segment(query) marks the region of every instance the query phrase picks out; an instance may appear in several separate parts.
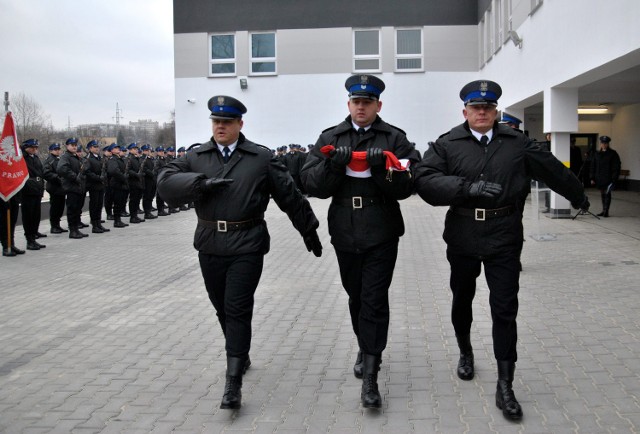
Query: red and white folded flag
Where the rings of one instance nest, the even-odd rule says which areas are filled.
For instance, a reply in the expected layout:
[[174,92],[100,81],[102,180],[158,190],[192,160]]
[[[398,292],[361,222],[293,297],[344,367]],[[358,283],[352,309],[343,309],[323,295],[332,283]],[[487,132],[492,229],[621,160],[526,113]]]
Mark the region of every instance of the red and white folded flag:
[[[347,166],[346,170],[346,174],[351,177],[364,178],[371,177],[371,173],[369,164],[366,159],[367,151],[353,151],[351,160]],[[398,159],[391,151],[383,151],[386,162],[385,167],[388,172],[397,171],[404,171],[408,170],[410,162],[408,159]],[[331,152],[335,150],[334,145],[325,145],[320,150],[325,156],[330,157]]]

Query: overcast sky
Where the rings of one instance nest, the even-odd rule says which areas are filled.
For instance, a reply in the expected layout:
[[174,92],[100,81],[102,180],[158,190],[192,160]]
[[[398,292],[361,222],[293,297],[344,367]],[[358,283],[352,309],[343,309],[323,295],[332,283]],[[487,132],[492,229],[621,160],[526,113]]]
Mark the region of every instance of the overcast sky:
[[150,119],[165,122],[170,120],[170,112],[174,108],[172,0],[0,0],[0,12],[2,19],[0,26],[0,101],[7,90],[11,94],[23,93],[35,100],[57,129],[89,123],[115,123],[116,102],[121,110],[121,123],[143,119]]

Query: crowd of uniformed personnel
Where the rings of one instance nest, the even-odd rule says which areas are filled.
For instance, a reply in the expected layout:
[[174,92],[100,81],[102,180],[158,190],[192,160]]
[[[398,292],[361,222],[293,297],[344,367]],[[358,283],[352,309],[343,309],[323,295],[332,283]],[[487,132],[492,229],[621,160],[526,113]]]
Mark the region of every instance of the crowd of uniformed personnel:
[[[194,204],[184,204],[175,208],[168,207],[156,191],[156,182],[159,171],[174,159],[185,154],[187,150],[183,147],[178,149],[178,157],[174,147],[143,145],[132,143],[127,146],[120,146],[114,143],[101,148],[96,140],[88,141],[83,148],[74,137],[67,139],[64,144],[54,142],[48,146],[49,153],[43,161],[38,155],[39,143],[37,139],[27,139],[21,145],[29,173],[29,177],[20,192],[9,201],[11,208],[10,241],[7,237],[7,231],[3,230],[3,256],[15,256],[26,252],[15,245],[15,229],[19,207],[28,250],[39,250],[47,247],[40,240],[48,236],[40,231],[42,198],[47,191],[50,205],[49,218],[51,235],[67,233],[71,239],[82,239],[90,235],[81,229],[90,227],[93,234],[102,234],[111,230],[103,225],[112,220],[114,228],[122,228],[190,209]],[[87,197],[89,202],[89,224],[82,221],[81,216]],[[68,230],[61,225],[65,209]]]

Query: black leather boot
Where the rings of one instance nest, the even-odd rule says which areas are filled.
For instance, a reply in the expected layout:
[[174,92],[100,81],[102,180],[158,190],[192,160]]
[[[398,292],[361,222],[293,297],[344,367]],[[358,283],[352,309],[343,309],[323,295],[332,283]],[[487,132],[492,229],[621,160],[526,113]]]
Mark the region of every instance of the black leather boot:
[[241,398],[242,376],[245,369],[246,360],[238,357],[227,357],[227,363],[226,382],[223,397],[220,406],[221,409],[239,409],[241,406]]
[[154,215],[149,212],[148,212],[144,214],[144,218],[147,219],[155,219],[158,217]]
[[11,257],[17,256],[17,253],[12,250],[14,249],[6,247],[3,246],[2,249],[2,256]]
[[99,233],[97,234],[104,233],[104,232],[99,226],[99,220],[98,222],[94,221],[91,222],[92,228],[92,233]]
[[456,336],[456,337],[460,351],[460,356],[457,369],[457,374],[460,379],[467,381],[474,379],[474,357],[472,347],[470,341],[470,335],[466,335]]
[[40,246],[35,242],[35,236],[29,236],[31,237],[27,238],[26,249],[29,250],[40,250]]
[[363,354],[361,350],[358,350],[356,361],[353,368],[354,376],[357,378],[362,379],[363,377]]
[[117,228],[123,228],[128,226],[129,225],[123,222],[122,221],[120,216],[116,215],[115,217],[114,215],[114,227]]
[[377,379],[382,357],[364,353],[363,356],[363,382],[361,392],[361,396],[362,406],[365,408],[380,408],[382,404],[381,396],[378,389]]
[[69,229],[69,238],[74,239],[80,239],[84,238],[82,234],[78,229],[78,227],[74,226],[70,226]]
[[496,406],[501,409],[505,418],[512,420],[520,420],[524,416],[520,405],[516,399],[512,388],[512,384],[514,376],[515,366],[515,362],[509,361],[497,361],[498,371],[498,376],[496,396]]
[[97,224],[98,227],[104,232],[108,232],[111,230],[107,228],[102,225],[102,221],[98,221]]

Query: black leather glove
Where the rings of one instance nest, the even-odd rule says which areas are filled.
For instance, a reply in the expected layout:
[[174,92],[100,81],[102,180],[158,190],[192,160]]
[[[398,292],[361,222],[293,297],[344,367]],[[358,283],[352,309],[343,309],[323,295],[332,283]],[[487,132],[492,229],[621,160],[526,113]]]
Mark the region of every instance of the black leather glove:
[[218,188],[223,187],[233,182],[233,179],[217,178],[208,178],[201,181],[199,185],[201,193],[205,194],[209,193]]
[[468,197],[486,197],[491,198],[500,195],[502,191],[502,186],[496,183],[481,181],[477,181],[469,185],[468,192]]
[[590,207],[590,204],[587,196],[585,195],[581,201],[577,202],[575,202],[571,204],[574,209],[579,209],[583,211],[588,211]]
[[331,157],[331,162],[334,167],[343,168],[347,166],[351,160],[352,155],[352,151],[350,147],[339,147],[335,149]]
[[384,165],[385,159],[383,151],[381,148],[370,148],[367,150],[366,159],[371,167]]
[[308,251],[312,251],[316,257],[321,257],[323,248],[319,238],[316,230],[312,230],[312,231],[303,236],[304,243]]

